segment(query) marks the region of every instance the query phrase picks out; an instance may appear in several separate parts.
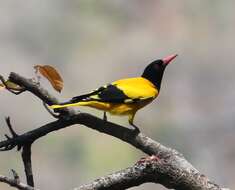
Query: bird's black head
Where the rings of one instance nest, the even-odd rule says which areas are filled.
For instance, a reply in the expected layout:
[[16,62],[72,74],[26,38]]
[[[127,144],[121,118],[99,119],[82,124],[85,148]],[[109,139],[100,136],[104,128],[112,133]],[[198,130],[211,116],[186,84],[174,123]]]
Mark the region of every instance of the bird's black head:
[[142,77],[147,79],[155,85],[158,90],[160,90],[161,84],[162,79],[164,71],[166,67],[177,55],[178,54],[173,54],[175,55],[171,55],[163,59],[156,60],[149,64],[145,69],[142,75]]

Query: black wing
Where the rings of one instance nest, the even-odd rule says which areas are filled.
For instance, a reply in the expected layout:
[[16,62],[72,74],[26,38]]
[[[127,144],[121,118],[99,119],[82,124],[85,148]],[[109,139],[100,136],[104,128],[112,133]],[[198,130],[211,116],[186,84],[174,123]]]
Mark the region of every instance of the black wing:
[[134,102],[140,100],[138,99],[134,99],[134,100],[127,96],[123,91],[116,87],[116,85],[109,84],[109,85],[101,87],[98,89],[90,93],[72,98],[71,102],[86,101],[91,101],[93,100],[102,102],[119,103],[129,103]]

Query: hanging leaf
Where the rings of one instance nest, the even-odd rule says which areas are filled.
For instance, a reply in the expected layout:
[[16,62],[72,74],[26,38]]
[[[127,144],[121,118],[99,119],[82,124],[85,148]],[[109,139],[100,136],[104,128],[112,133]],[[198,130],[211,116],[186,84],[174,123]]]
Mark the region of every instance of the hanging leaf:
[[56,91],[61,92],[61,91],[63,88],[63,80],[59,73],[58,73],[56,69],[49,65],[40,66],[42,65],[37,65],[33,67],[37,70],[35,71],[38,72],[48,80]]

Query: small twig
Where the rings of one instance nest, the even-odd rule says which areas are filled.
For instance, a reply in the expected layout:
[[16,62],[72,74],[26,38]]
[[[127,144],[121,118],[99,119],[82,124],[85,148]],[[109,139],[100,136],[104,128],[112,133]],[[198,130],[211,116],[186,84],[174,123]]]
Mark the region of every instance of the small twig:
[[26,176],[27,182],[28,185],[34,187],[33,171],[32,170],[31,154],[31,145],[33,144],[29,143],[23,146],[22,154],[22,158],[24,165],[25,172]]
[[14,176],[14,179],[12,179],[8,177],[0,175],[0,182],[6,183],[7,184],[20,190],[39,190],[32,187],[20,182],[21,181],[16,180]]
[[43,105],[50,115],[54,116],[53,117],[58,119],[59,117],[60,119],[60,114],[56,114],[48,108],[47,104],[44,102],[43,101]]
[[[9,137],[9,136],[5,134],[5,136],[8,140],[12,141],[12,144],[9,145],[4,147],[4,148],[0,150],[5,151],[13,149],[16,145],[17,147],[18,152],[21,148],[23,146],[22,154],[22,158],[24,165],[27,182],[28,185],[34,187],[34,183],[33,176],[31,158],[31,148],[32,142],[30,141],[25,142],[22,146],[22,144],[16,144],[13,140],[19,136],[14,130],[11,124],[10,117],[6,117],[5,119],[9,130],[12,136],[13,137]],[[18,176],[16,172],[13,170],[12,170],[15,180],[17,176]]]
[[10,117],[9,116],[5,118],[5,120],[9,129],[10,132],[13,138],[18,136],[18,135],[14,130],[11,124]]
[[16,183],[19,184],[20,183],[20,179],[19,176],[15,170],[11,169],[12,174]]
[[17,150],[19,151],[20,150],[22,146],[20,144],[16,144],[14,141],[15,138],[19,136],[14,130],[11,124],[10,117],[6,117],[5,120],[8,128],[12,136],[13,137],[11,137],[6,134],[3,136],[7,137],[5,138],[11,142],[11,143],[7,145],[0,148],[0,151],[7,151],[12,149],[17,146]]
[[[8,151],[13,149],[17,144],[13,143],[13,141],[12,141],[7,145],[5,146],[0,148],[0,151],[4,152],[2,151]],[[8,138],[8,136],[6,135],[4,136]],[[7,139],[10,140],[12,139]]]

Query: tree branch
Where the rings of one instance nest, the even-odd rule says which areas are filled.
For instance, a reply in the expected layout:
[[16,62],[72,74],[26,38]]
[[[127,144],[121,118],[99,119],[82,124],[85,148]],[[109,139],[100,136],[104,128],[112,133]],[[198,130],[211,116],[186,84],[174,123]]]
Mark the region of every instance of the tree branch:
[[[42,88],[39,84],[35,82],[31,79],[27,79],[23,77],[16,73],[12,72],[11,72],[9,76],[9,80],[19,85],[20,86],[24,87],[25,89],[33,94],[39,98],[44,102],[49,105],[58,104],[59,102],[57,99],[57,98],[50,94],[49,93],[46,89]],[[63,108],[65,109],[61,109],[61,113],[65,114],[74,113],[74,111],[73,109]]]
[[156,156],[152,156],[143,160],[143,159],[139,161],[133,166],[125,169],[97,179],[90,183],[74,189],[79,190],[121,190],[140,185],[144,183],[152,182],[153,183],[159,183],[170,189],[183,190],[219,190],[220,188],[216,185],[210,182],[207,177],[198,173],[191,172],[185,171],[179,171],[177,165],[172,164],[172,162],[170,158],[165,159],[161,159],[154,157]]
[[[27,142],[27,143],[18,144],[16,143],[12,143],[7,146],[3,147],[3,149],[0,149],[6,151],[12,149],[16,146],[17,146],[17,150],[19,151],[23,145],[22,154],[22,158],[25,170],[25,171],[27,182],[28,185],[34,187],[34,184],[31,160],[31,147],[32,143],[31,142]],[[16,138],[19,136],[14,130],[11,123],[10,117],[6,117],[5,119],[9,130],[12,136],[13,137],[9,137],[6,133],[5,136],[6,138],[11,141],[12,139],[14,142],[14,138]],[[15,173],[13,169],[13,174],[16,174],[16,171]]]
[[[5,136],[9,141],[17,137],[18,137],[18,135],[14,130],[11,124],[10,117],[6,117],[5,120],[10,133],[12,137],[8,136],[10,135],[5,134]],[[12,149],[16,146],[17,146],[17,150],[20,150],[21,148],[21,146],[16,144],[10,144],[6,146],[5,146],[2,148],[0,148],[0,151],[7,151]]]
[[[142,133],[137,133],[133,130],[124,127],[110,122],[105,121],[89,114],[83,113],[75,113],[73,109],[67,108],[61,110],[59,119],[36,129],[13,138],[0,142],[0,148],[20,146],[23,146],[29,143],[33,143],[34,141],[51,132],[57,130],[76,124],[81,124],[98,131],[115,137],[133,146],[149,155],[155,155],[164,162],[156,162],[144,165],[143,164],[139,164],[120,172],[123,174],[132,175],[136,172],[148,178],[142,181],[142,183],[152,181],[153,182],[162,184],[169,188],[194,190],[199,189],[211,189],[213,190],[220,189],[219,186],[211,182],[203,175],[198,172],[180,153],[173,149],[164,146],[148,137]],[[23,87],[38,97],[44,102],[50,105],[58,103],[58,100],[52,96],[44,89],[36,83],[15,73],[10,73],[9,80]],[[150,166],[152,174],[151,173],[152,179],[149,174],[144,173],[149,166]],[[140,183],[131,183],[132,187]],[[121,174],[120,177],[123,179]]]
[[[158,159],[166,160],[170,166],[172,164],[172,170],[169,170],[169,176],[177,174],[176,176],[185,176],[182,179],[182,183],[190,183],[186,180],[196,183],[199,179],[198,178],[201,174],[179,153],[175,150],[164,146],[148,137],[142,133],[137,134],[132,130],[118,125],[110,122],[106,122],[100,119],[89,114],[81,113],[75,115],[49,123],[46,125],[18,136],[14,139],[9,140],[0,142],[0,149],[4,146],[8,146],[13,143],[19,145],[25,144],[25,143],[34,141],[47,134],[53,131],[70,126],[74,124],[81,124],[85,125],[90,128],[98,131],[115,137],[132,145],[133,146],[149,155],[157,155]],[[172,179],[164,179],[164,181],[159,181],[162,185],[165,180],[174,180]],[[176,179],[175,183],[178,183],[178,178],[173,178]],[[215,188],[219,189],[217,185],[214,184]],[[175,169],[175,173],[172,174],[173,169]],[[14,142],[11,141],[14,140]]]
[[24,145],[22,151],[22,158],[24,166],[26,176],[27,184],[30,186],[34,187],[33,171],[32,170],[31,153],[31,146],[32,144],[30,143],[28,143]]
[[19,179],[13,178],[15,179],[9,178],[5,176],[0,175],[0,182],[6,183],[7,184],[20,190],[38,190],[34,188],[25,184],[20,182]]

